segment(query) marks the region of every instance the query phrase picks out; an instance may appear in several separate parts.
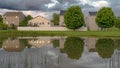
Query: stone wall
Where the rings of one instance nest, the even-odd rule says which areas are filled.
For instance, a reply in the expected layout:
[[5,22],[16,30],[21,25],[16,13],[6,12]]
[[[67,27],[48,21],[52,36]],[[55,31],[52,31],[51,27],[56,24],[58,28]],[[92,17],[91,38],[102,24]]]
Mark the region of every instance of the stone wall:
[[[18,27],[17,30],[27,30],[40,31],[69,31],[71,30],[65,27]],[[85,27],[81,27],[81,28],[77,30],[81,31],[87,31],[87,28]]]

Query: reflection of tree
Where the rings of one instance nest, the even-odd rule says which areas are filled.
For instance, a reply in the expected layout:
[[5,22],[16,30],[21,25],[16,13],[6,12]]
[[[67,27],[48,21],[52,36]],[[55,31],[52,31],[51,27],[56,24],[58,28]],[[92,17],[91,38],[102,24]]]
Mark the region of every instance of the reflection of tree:
[[115,42],[115,46],[119,51],[120,49],[120,39],[116,39]]
[[59,42],[60,44],[59,40],[53,40],[53,46],[54,48],[59,47]]
[[111,58],[111,57],[113,53],[115,48],[114,44],[114,40],[110,39],[99,39],[96,44],[96,47],[97,51],[102,58]]
[[1,37],[0,40],[0,48],[2,48],[3,41],[4,41],[9,37]]
[[67,38],[64,45],[64,49],[61,49],[61,52],[63,52],[67,54],[69,58],[74,59],[79,59],[80,58],[83,51],[83,49],[84,43],[82,39],[75,37],[70,37],[68,38]]
[[20,42],[26,46],[26,47],[31,48],[31,45],[27,43],[29,42],[25,39],[20,39]]

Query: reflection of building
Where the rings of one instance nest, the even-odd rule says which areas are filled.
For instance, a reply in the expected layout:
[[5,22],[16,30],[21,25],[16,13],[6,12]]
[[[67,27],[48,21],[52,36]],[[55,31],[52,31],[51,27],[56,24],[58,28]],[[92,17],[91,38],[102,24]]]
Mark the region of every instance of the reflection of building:
[[97,38],[86,38],[85,40],[87,47],[90,53],[91,52],[97,51],[96,50],[96,44]]
[[8,25],[10,26],[14,25],[15,26],[19,26],[19,23],[25,19],[25,17],[23,13],[21,12],[8,12],[4,14],[3,17],[3,22]]
[[38,16],[34,18],[29,21],[28,24],[29,26],[42,27],[49,27],[53,26],[53,23],[51,22],[47,19],[41,16]]
[[9,52],[17,52],[21,51],[25,48],[24,44],[23,44],[18,40],[20,39],[8,39],[3,42],[3,46],[4,50],[5,50]]
[[95,19],[97,14],[97,12],[89,12],[88,16],[86,18],[86,25],[89,30],[99,30],[99,28],[96,23]]
[[64,47],[64,43],[65,45],[66,38],[60,38],[60,48],[63,49]]
[[60,19],[59,24],[61,26],[65,26],[64,20],[64,16],[66,12],[65,10],[61,10],[60,13],[60,17],[59,21]]
[[41,38],[29,40],[28,43],[29,44],[31,45],[39,48],[45,46],[53,44],[51,42],[51,38],[45,37],[41,37]]

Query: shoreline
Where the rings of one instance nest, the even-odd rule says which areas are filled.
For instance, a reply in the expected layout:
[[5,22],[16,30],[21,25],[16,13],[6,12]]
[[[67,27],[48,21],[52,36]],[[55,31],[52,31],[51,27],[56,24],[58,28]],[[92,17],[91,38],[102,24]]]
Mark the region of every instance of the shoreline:
[[32,37],[37,36],[64,36],[79,37],[120,37],[120,31],[25,31],[11,30],[0,30],[0,37],[9,36],[7,37],[11,36],[9,37],[14,36],[12,37],[17,36],[15,37],[20,36],[24,36],[22,37],[27,36],[34,36]]

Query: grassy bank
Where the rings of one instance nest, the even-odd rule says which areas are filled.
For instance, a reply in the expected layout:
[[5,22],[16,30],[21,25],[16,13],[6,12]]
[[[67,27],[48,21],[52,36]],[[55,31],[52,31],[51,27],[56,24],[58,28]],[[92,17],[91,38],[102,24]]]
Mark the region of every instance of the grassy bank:
[[2,30],[4,31],[0,31],[0,37],[6,36],[10,37],[17,36],[89,36],[102,37],[120,37],[120,31],[75,31],[77,32],[71,31],[22,31],[12,30],[6,31]]

